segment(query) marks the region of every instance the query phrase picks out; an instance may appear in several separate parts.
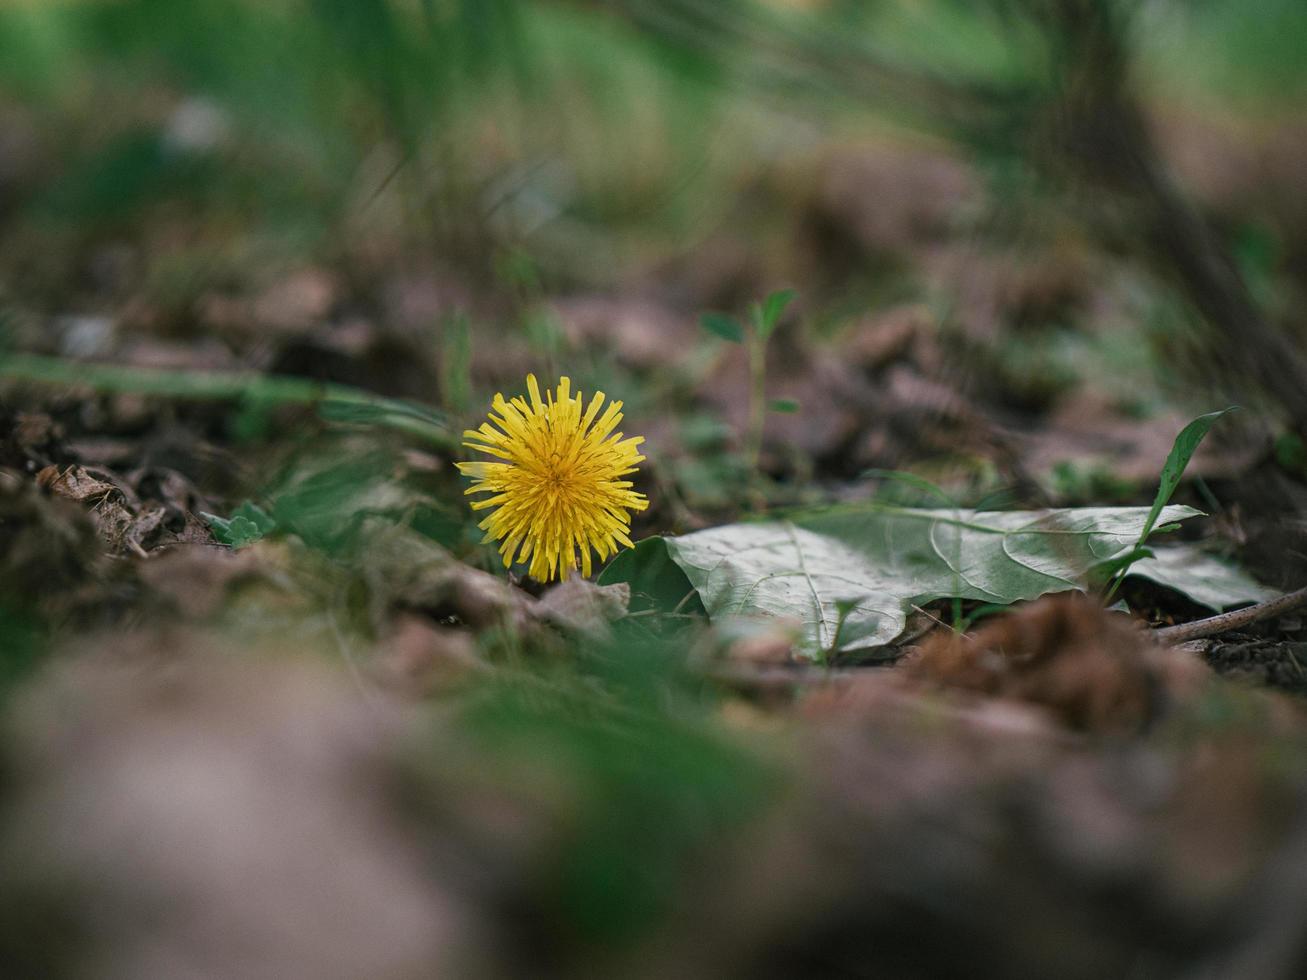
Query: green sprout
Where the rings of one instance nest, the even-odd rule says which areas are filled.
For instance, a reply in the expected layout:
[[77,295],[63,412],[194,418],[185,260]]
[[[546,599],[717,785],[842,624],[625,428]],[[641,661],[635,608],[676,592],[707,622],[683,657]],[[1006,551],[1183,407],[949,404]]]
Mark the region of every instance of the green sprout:
[[745,323],[728,314],[711,312],[703,315],[699,321],[705,330],[726,341],[741,344],[746,348],[750,378],[748,422],[744,440],[745,455],[750,471],[756,474],[767,412],[790,413],[798,411],[799,404],[791,399],[779,399],[770,403],[766,402],[765,366],[767,345],[786,309],[797,295],[791,288],[771,292],[763,301],[751,303]]

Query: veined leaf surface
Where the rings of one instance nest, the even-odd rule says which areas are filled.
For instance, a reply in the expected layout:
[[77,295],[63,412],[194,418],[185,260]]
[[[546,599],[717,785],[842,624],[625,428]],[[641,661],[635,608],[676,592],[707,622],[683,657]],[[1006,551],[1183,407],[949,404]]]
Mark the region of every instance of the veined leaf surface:
[[[776,616],[797,620],[809,652],[849,653],[885,645],[901,633],[912,605],[952,596],[1002,605],[1084,586],[1096,567],[1133,548],[1150,516],[1148,507],[1115,507],[993,512],[875,507],[847,507],[766,522],[734,524],[661,540],[670,558],[683,572],[712,620],[734,616]],[[636,580],[639,561],[648,561],[653,549],[646,546],[641,554],[630,551],[612,563],[600,580],[604,582]],[[1159,515],[1164,524],[1201,514],[1188,506],[1166,506]]]

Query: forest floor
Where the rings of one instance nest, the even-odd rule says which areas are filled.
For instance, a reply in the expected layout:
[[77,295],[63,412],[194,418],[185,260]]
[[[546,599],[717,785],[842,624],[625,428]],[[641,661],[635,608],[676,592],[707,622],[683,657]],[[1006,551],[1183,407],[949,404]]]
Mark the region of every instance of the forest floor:
[[[481,282],[424,256],[405,262],[315,262],[202,288],[184,304],[126,284],[175,229],[162,217],[133,242],[87,243],[62,313],[15,305],[0,358],[0,647],[7,732],[0,781],[0,970],[9,976],[198,976],[359,977],[459,976],[1298,977],[1307,966],[1307,610],[1174,648],[1150,633],[1218,611],[1144,578],[1125,583],[1126,616],[1077,594],[1043,597],[978,619],[983,603],[924,602],[877,661],[806,659],[783,623],[730,624],[680,609],[636,609],[629,589],[575,580],[544,588],[504,569],[475,526],[456,467],[462,428],[480,422],[493,392],[520,393],[527,372],[567,374],[626,403],[626,431],[647,437],[637,486],[651,498],[633,536],[682,534],[823,504],[876,502],[897,484],[872,472],[911,471],[981,511],[1150,504],[1173,437],[1199,411],[1178,358],[1159,373],[1136,319],[1139,282],[1076,239],[1026,253],[981,248],[950,223],[979,193],[967,168],[934,148],[843,146],[780,187],[753,187],[759,210],[782,209],[794,243],[782,259],[760,259],[745,228],[633,276],[617,290]],[[1175,535],[1246,570],[1272,593],[1307,585],[1304,458],[1266,416],[1249,407],[1223,421],[1194,458],[1175,500],[1206,512]],[[769,416],[756,469],[744,449],[751,389],[745,351],[700,328],[701,312],[741,310],[776,285],[777,269],[801,290],[768,348],[766,395],[798,406]],[[890,264],[959,298],[948,314],[913,297],[833,307],[839,266]],[[114,314],[74,314],[98,289]]]

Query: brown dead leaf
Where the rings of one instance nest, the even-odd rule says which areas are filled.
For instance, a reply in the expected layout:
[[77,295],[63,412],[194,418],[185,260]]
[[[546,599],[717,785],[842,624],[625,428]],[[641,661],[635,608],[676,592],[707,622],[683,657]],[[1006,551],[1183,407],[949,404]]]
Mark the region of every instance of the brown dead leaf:
[[472,634],[468,631],[435,625],[426,617],[411,613],[398,613],[395,618],[391,633],[380,645],[373,671],[378,681],[388,689],[418,697],[425,697],[458,689],[490,669],[478,653]]
[[333,276],[321,269],[307,268],[292,273],[274,282],[256,296],[250,297],[215,294],[206,297],[200,307],[200,317],[208,327],[233,333],[272,332],[285,335],[296,335],[310,330],[325,319],[337,299],[338,286]]
[[[1014,433],[1026,470],[1037,475],[1051,473],[1058,464],[1072,462],[1084,467],[1097,467],[1121,480],[1145,484],[1154,482],[1177,434],[1190,419],[1179,412],[1165,412],[1143,420],[1124,411],[1111,396],[1101,391],[1080,390],[1063,395],[1044,427],[1029,433]],[[1187,468],[1187,474],[1209,479],[1240,477],[1269,452],[1270,435],[1253,427],[1234,440],[1206,439]]]
[[15,418],[14,428],[12,437],[17,446],[24,449],[34,449],[44,447],[62,437],[63,427],[53,421],[49,415],[42,413],[18,413]]
[[907,360],[919,369],[934,373],[940,369],[944,358],[938,342],[938,324],[930,309],[920,303],[894,308],[858,319],[849,326],[840,343],[841,354],[847,361],[867,372],[879,371],[901,360]]
[[768,620],[757,629],[751,630],[733,640],[726,648],[725,657],[729,662],[754,665],[781,665],[793,662],[796,639],[799,633],[794,624]]
[[261,576],[263,563],[261,554],[250,548],[234,551],[229,548],[202,544],[176,546],[163,550],[138,566],[138,573],[142,581],[170,603],[189,619],[204,619],[220,610],[232,587],[240,582]]
[[99,535],[112,553],[128,552],[141,556],[145,555],[146,546],[161,528],[168,513],[163,506],[152,502],[143,505],[130,485],[105,470],[93,470],[75,464],[62,469],[52,465],[37,473],[37,485],[56,496],[79,503],[88,509]]
[[370,591],[370,620],[378,633],[384,633],[388,618],[395,610],[420,610],[438,622],[451,619],[474,628],[505,626],[524,630],[533,620],[530,608],[537,600],[500,578],[457,561],[446,550],[414,529],[377,518],[368,518],[362,525],[359,541],[367,542],[358,555],[359,570]]
[[951,381],[924,374],[908,363],[898,363],[888,368],[878,381],[877,410],[863,429],[847,459],[858,469],[869,467],[898,467],[904,459],[944,457],[977,457],[997,460],[1001,466],[1010,466],[1012,451],[1008,438],[965,393]]
[[675,367],[680,362],[687,347],[698,339],[699,331],[693,320],[647,300],[586,296],[556,301],[554,305],[568,340],[576,347],[589,350],[598,344],[613,350],[620,361],[632,367],[646,369]]
[[941,687],[1023,702],[1043,707],[1072,729],[1099,733],[1140,731],[1155,711],[1154,688],[1164,678],[1149,639],[1140,627],[1118,614],[1109,613],[1091,599],[1075,593],[1046,597],[984,626],[974,634],[937,636],[927,641],[905,667],[910,677]]
[[118,485],[93,474],[89,469],[79,465],[72,465],[61,470],[58,466],[50,465],[37,472],[37,485],[57,496],[91,506],[95,506],[112,497],[125,499],[125,493]]
[[813,207],[819,220],[841,227],[847,237],[870,253],[892,252],[935,242],[947,232],[962,207],[977,197],[979,187],[964,162],[924,146],[892,145],[880,140],[873,144],[847,146],[836,151],[825,164],[823,180]]
[[27,481],[15,482],[0,479],[0,591],[9,603],[34,603],[61,599],[88,579],[100,551],[92,523],[80,508],[68,501],[50,498],[39,493]]
[[574,575],[566,581],[549,589],[531,609],[534,616],[544,622],[584,635],[603,637],[610,634],[609,624],[626,615],[630,600],[630,587],[628,583],[600,586]]
[[0,466],[29,473],[45,466],[62,456],[64,428],[47,414],[36,412],[9,412],[0,405]]

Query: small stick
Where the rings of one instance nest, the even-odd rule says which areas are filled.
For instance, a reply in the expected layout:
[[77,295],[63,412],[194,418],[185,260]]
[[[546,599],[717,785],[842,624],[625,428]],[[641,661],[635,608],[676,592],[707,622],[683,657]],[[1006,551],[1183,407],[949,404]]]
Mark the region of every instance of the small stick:
[[1191,640],[1209,637],[1286,613],[1307,603],[1307,587],[1252,606],[1200,620],[1155,630],[1153,635],[1163,642],[1169,644],[1176,644]]

